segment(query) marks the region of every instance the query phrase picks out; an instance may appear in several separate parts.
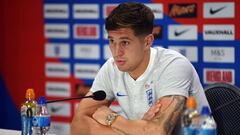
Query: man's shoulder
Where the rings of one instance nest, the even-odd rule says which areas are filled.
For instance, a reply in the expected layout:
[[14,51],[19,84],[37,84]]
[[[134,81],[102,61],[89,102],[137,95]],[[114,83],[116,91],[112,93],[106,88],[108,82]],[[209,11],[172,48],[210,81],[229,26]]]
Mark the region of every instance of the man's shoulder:
[[119,74],[120,72],[117,67],[115,63],[113,58],[111,56],[104,64],[101,68],[101,70],[103,70],[109,74],[111,74],[111,76],[115,74]]
[[169,49],[160,47],[155,47],[157,48],[153,48],[157,50],[157,57],[156,62],[155,62],[157,66],[164,67],[164,65],[168,65],[168,66],[176,64],[179,64],[179,60],[180,62],[180,63],[184,64],[184,63],[189,65],[190,63],[188,59],[184,56],[178,52],[174,50]]
[[187,58],[178,52],[174,50],[166,48],[159,47],[155,47],[152,49],[156,49],[158,54],[158,56],[160,56],[164,58],[177,58],[175,57],[180,58],[185,58],[183,59]]
[[110,58],[106,60],[106,61],[102,67],[103,68],[111,69],[117,65],[115,63],[113,57],[110,57]]

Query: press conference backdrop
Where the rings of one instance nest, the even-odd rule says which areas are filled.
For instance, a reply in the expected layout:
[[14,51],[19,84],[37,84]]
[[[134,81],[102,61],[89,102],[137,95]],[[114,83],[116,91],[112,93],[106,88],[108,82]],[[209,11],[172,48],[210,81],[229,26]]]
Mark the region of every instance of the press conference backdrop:
[[[141,2],[146,4],[154,12],[155,18],[155,26],[154,31],[155,39],[154,46],[160,46],[176,50],[187,57],[193,64],[198,72],[203,84],[208,84],[221,81],[238,85],[240,80],[238,75],[240,66],[239,56],[240,52],[239,45],[239,26],[240,22],[239,19],[240,13],[236,11],[240,10],[239,2],[229,1],[192,1],[185,2],[158,0],[152,1],[142,0]],[[111,56],[108,45],[107,35],[104,29],[104,20],[115,7],[120,3],[125,1],[90,0],[72,1],[67,2],[63,0],[56,3],[56,1],[45,0],[43,4],[45,24],[45,36],[49,39],[45,46],[45,57],[51,59],[56,58],[60,60],[59,62],[52,62],[46,59],[46,78],[70,78],[71,76],[75,79],[80,79],[86,82],[91,82],[104,62]],[[56,96],[63,95],[70,96],[70,86],[72,84],[68,79],[65,83],[54,81],[46,81],[46,92],[47,96]],[[64,104],[65,110],[69,110],[69,103]]]
[[[155,38],[153,46],[159,46],[176,50],[187,57],[192,63],[196,69],[204,86],[215,82],[226,82],[240,86],[240,77],[238,76],[240,69],[240,15],[240,1],[234,0],[190,0],[186,1],[174,0],[169,1],[161,0],[139,0],[139,2],[145,3],[154,12],[155,18],[155,26],[153,31]],[[39,51],[45,57],[40,61],[45,65],[42,72],[43,76],[42,90],[37,91],[46,95],[48,99],[67,98],[75,95],[75,86],[79,84],[85,84],[90,85],[98,71],[103,64],[111,55],[108,45],[107,35],[104,29],[104,20],[117,5],[122,2],[126,2],[126,0],[56,0],[43,0],[41,8],[42,16],[36,16],[43,20],[42,27],[42,33],[45,39],[43,43],[44,49]],[[51,131],[60,135],[65,135],[70,133],[70,123],[78,101],[70,102],[55,103],[47,105],[52,115],[52,122]]]

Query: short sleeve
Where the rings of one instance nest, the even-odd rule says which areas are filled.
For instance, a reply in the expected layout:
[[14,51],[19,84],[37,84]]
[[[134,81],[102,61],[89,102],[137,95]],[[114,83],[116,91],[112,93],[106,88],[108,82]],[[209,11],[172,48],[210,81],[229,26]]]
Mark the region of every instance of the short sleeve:
[[171,95],[180,95],[186,97],[188,97],[188,92],[191,87],[192,80],[193,76],[193,68],[190,62],[187,60],[183,58],[176,58],[170,63],[168,65],[165,69],[160,76],[159,82],[158,85],[159,90],[157,90],[158,95],[159,97]]
[[111,63],[111,62],[109,59],[100,69],[95,78],[93,82],[93,84],[90,90],[91,92],[95,92],[99,90],[102,90],[106,92],[106,100],[112,100],[114,99],[114,95],[112,89],[110,76],[111,78],[110,73],[112,72],[108,71],[112,68],[109,67]]

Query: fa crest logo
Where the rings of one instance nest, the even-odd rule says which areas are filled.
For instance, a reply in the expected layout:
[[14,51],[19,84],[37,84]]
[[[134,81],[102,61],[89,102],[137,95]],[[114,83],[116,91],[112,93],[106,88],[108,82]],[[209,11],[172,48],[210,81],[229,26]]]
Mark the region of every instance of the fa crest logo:
[[153,104],[153,94],[152,89],[150,89],[146,91],[148,104],[150,106],[154,105]]

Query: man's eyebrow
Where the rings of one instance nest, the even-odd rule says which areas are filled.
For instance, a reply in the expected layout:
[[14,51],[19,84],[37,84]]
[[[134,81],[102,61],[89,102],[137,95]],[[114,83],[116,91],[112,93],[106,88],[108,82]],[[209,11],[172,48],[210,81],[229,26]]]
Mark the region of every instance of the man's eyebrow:
[[[127,37],[120,37],[120,39],[124,39],[131,40],[131,38]],[[108,39],[112,39],[114,37],[108,36]]]
[[122,37],[119,39],[124,39],[131,40],[131,38],[127,37]]
[[114,37],[109,36],[106,38],[110,39]]

